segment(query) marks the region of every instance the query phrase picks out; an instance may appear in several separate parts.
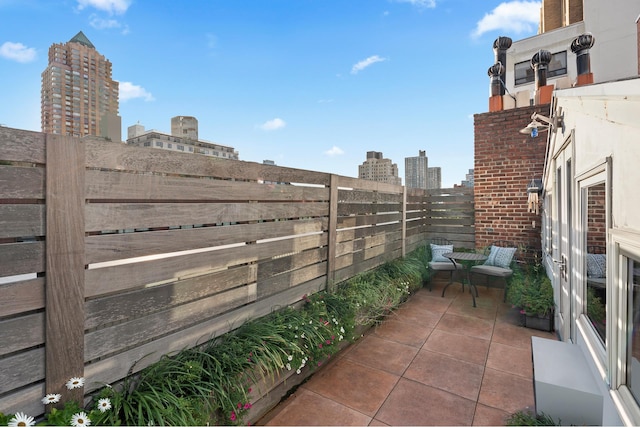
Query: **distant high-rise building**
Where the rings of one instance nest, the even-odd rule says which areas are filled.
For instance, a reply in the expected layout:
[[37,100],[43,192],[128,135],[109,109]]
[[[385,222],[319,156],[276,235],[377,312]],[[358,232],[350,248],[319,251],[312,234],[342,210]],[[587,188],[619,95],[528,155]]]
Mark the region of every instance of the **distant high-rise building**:
[[121,141],[121,119],[118,114],[119,102],[119,83],[112,79],[112,63],[98,52],[82,31],[66,43],[51,44],[48,54],[48,67],[42,72],[41,101],[41,132],[80,137],[91,135],[102,137],[115,141]]
[[427,171],[427,189],[441,189],[441,167],[429,167]]
[[401,178],[398,177],[398,166],[392,162],[392,160],[383,158],[383,154],[381,152],[369,151],[367,154],[367,158],[363,164],[359,166],[359,178],[364,179],[397,185],[401,185]]
[[405,185],[409,188],[413,188],[428,189],[428,158],[425,150],[419,150],[419,156],[415,157],[405,157]]
[[474,185],[474,169],[469,169],[469,173],[467,175],[466,173],[465,181],[464,179],[461,183],[461,186],[466,187],[473,187]]
[[145,130],[144,126],[137,124],[128,127],[128,137],[126,143],[130,145],[148,147],[167,150],[198,154],[234,160],[239,160],[239,154],[233,147],[225,146],[211,142],[198,139],[198,123],[196,117],[184,116],[176,116],[171,119],[171,135],[166,134],[155,130]]

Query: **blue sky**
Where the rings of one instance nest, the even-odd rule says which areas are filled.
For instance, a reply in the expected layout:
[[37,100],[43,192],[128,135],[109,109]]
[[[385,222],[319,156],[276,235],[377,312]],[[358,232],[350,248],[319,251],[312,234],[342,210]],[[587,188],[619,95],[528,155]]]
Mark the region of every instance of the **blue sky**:
[[404,183],[404,157],[418,156],[418,150],[426,150],[430,166],[441,166],[443,188],[459,183],[473,165],[473,115],[488,110],[489,82],[486,69],[494,63],[492,43],[500,34],[516,40],[536,35],[540,1],[443,0],[0,0],[0,100],[0,125],[40,132],[40,73],[46,68],[49,45],[68,41],[82,30],[99,52],[113,63],[113,78],[120,82],[120,111],[125,139],[127,127],[136,123],[170,134],[170,118],[179,114],[198,118],[200,138],[236,148],[241,160],[259,162],[268,159],[285,166],[356,177],[367,151],[379,151],[397,163]]

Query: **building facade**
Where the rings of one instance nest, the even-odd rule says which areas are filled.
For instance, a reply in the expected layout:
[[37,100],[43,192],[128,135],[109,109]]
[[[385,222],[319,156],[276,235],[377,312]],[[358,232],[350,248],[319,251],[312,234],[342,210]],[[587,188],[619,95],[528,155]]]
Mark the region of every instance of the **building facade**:
[[196,117],[186,116],[176,116],[171,119],[171,124],[172,134],[163,133],[156,130],[145,130],[144,126],[139,123],[128,127],[127,138],[126,143],[130,145],[203,155],[234,160],[239,160],[239,153],[232,147],[222,145],[198,139],[198,125]]
[[368,151],[366,160],[359,166],[359,178],[364,179],[392,184],[395,185],[402,185],[401,179],[398,175],[398,169],[397,164],[393,163],[391,159],[385,159],[382,152]]
[[80,137],[91,135],[105,138],[117,142],[121,141],[121,119],[118,114],[119,104],[119,83],[112,79],[112,63],[98,52],[95,47],[81,31],[68,42],[53,44],[48,50],[48,65],[41,75],[41,132]]
[[427,171],[427,189],[440,189],[442,186],[441,181],[441,167],[429,167]]
[[409,188],[413,188],[428,189],[428,158],[425,150],[419,150],[419,155],[416,157],[405,157],[405,186]]

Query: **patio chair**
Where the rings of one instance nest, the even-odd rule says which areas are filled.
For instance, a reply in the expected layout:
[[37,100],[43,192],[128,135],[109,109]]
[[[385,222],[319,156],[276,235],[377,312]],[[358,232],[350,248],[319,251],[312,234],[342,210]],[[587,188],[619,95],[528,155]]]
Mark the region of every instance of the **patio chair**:
[[471,267],[469,276],[476,286],[477,291],[477,286],[473,278],[479,276],[485,276],[485,280],[490,277],[499,279],[504,285],[504,292],[503,301],[506,301],[506,297],[508,290],[508,278],[513,275],[513,271],[512,266],[517,260],[516,256],[517,248],[513,242],[507,241],[495,241],[485,249],[485,253],[488,257],[485,263]]
[[428,248],[431,254],[431,260],[428,264],[429,270],[429,278],[428,280],[430,292],[432,289],[432,280],[434,275],[438,272],[449,272],[449,284],[453,283],[453,276],[456,271],[464,271],[464,266],[457,263],[454,264],[450,259],[444,257],[442,254],[454,251],[453,244],[446,238],[431,238]]

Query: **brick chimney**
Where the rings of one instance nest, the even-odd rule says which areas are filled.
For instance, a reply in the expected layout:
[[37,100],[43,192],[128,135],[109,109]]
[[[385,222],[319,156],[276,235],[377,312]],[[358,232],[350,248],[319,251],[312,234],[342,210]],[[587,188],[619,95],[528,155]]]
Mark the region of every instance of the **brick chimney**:
[[573,40],[570,46],[571,51],[576,54],[577,76],[576,86],[580,86],[594,83],[593,82],[593,73],[591,73],[590,64],[590,48],[594,46],[595,40],[594,36],[589,33],[586,33],[579,36]]
[[535,82],[535,104],[538,105],[550,103],[554,87],[553,85],[547,85],[547,69],[552,57],[551,52],[547,50],[539,50],[531,59],[531,66],[534,70]]

